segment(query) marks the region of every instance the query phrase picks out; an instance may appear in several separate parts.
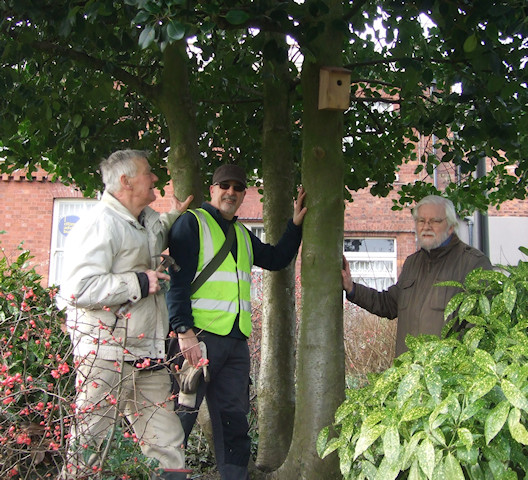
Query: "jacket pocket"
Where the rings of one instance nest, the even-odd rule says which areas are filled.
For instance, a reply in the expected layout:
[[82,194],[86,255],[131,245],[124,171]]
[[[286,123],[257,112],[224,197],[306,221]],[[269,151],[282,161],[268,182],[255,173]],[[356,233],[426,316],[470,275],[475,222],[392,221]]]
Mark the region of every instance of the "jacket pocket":
[[399,291],[398,307],[398,311],[402,311],[408,309],[413,295],[414,289],[415,291],[416,278],[407,278],[398,283],[400,293]]
[[437,284],[448,280],[452,280],[452,278],[439,278],[435,280],[432,288],[430,302],[431,308],[434,310],[439,310],[444,311],[446,306],[449,301],[460,289],[453,287],[437,286]]

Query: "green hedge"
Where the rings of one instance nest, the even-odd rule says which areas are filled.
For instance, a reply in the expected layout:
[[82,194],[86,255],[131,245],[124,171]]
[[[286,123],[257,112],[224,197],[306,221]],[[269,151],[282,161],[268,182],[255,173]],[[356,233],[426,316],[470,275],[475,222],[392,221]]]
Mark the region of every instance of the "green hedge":
[[[334,424],[321,431],[318,440],[318,452],[323,457],[337,450],[344,479],[400,479],[419,480],[434,479],[463,480],[498,479],[507,480],[528,478],[528,432],[526,428],[528,420],[528,262],[520,262],[516,267],[502,267],[501,271],[474,271],[467,276],[463,285],[455,282],[444,282],[437,287],[455,285],[463,289],[447,304],[445,316],[456,315],[445,327],[441,339],[433,336],[407,337],[409,351],[398,357],[391,368],[380,374],[370,374],[368,386],[347,390],[346,400],[336,411]],[[471,325],[463,334],[454,333],[454,325],[464,321]],[[527,255],[528,249],[520,248]]]

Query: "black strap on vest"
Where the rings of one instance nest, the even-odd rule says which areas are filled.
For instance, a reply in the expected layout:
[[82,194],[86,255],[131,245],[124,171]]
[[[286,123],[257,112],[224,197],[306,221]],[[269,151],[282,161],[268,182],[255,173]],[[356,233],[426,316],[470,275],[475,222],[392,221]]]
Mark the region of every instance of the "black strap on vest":
[[230,223],[228,229],[225,241],[220,249],[210,262],[205,267],[191,284],[191,295],[197,291],[220,265],[226,257],[232,246],[235,238],[235,231],[233,223]]

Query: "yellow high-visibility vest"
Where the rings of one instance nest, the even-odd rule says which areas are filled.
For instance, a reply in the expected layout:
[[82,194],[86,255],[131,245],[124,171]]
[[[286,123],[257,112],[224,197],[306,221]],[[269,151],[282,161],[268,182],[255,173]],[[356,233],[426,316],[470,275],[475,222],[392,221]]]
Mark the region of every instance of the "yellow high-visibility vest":
[[[235,222],[234,226],[236,235],[237,247],[237,262],[229,251],[226,257],[218,268],[191,297],[192,310],[195,327],[220,335],[226,335],[232,330],[237,314],[239,315],[239,328],[243,334],[249,337],[252,329],[251,318],[251,268],[253,264],[253,253],[251,241],[248,231],[241,223]],[[206,210],[201,209],[189,210],[197,217],[199,228],[200,249],[195,279],[221,248],[226,238],[224,232],[213,217]]]

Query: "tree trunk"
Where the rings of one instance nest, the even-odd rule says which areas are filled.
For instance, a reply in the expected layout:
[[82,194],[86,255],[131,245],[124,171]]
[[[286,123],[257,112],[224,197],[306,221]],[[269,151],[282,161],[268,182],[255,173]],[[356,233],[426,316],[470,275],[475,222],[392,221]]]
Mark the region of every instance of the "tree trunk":
[[329,480],[342,478],[339,468],[337,455],[333,454],[321,461],[316,451],[316,440],[319,432],[323,427],[332,423],[335,411],[344,399],[344,361],[341,278],[340,274],[343,236],[343,194],[344,170],[342,153],[343,111],[318,110],[319,71],[321,66],[341,66],[342,34],[332,28],[332,20],[340,16],[340,2],[336,0],[325,2],[331,11],[324,19],[325,29],[310,46],[315,58],[305,58],[301,80],[304,100],[303,131],[303,183],[307,192],[308,211],[303,228],[302,271],[302,318],[298,340],[296,405],[293,438],[287,459],[272,477],[278,479]]
[[[264,272],[263,283],[261,359],[258,387],[258,414],[259,436],[258,454],[256,464],[260,470],[269,471],[277,469],[285,459],[291,440],[295,407],[294,379],[295,357],[295,261],[287,268],[278,272]],[[265,61],[263,71],[264,101],[263,150],[262,154],[264,194],[263,216],[267,242],[274,244],[278,242],[292,213],[292,193],[294,189],[294,174],[291,129],[291,119],[289,95],[291,81],[287,62]],[[268,34],[267,38],[287,47],[284,37]]]
[[168,166],[173,182],[175,195],[183,201],[191,192],[194,196],[193,206],[199,206],[203,200],[203,196],[201,184],[195,107],[190,93],[188,67],[188,57],[186,51],[186,44],[183,40],[166,46],[164,53],[164,68],[162,72],[160,95],[157,99],[156,104],[164,114],[167,122],[170,138],[170,149],[168,155]]

